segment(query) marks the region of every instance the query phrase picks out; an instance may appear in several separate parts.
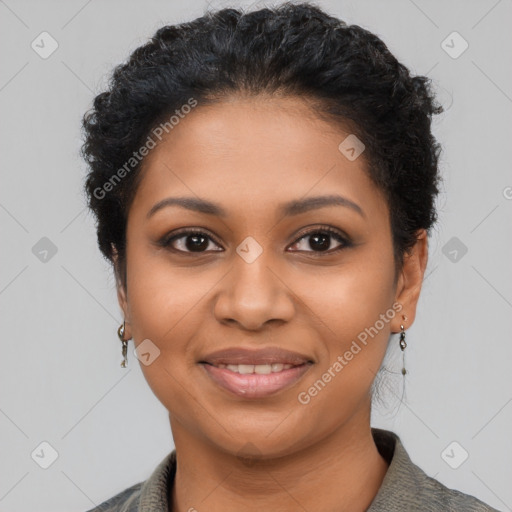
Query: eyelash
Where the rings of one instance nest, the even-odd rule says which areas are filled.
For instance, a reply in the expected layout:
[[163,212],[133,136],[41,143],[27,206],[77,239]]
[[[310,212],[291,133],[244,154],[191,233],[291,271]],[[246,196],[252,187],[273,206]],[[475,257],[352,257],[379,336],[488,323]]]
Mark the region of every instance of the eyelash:
[[[328,234],[343,245],[335,249],[330,249],[326,251],[297,251],[311,253],[316,257],[328,256],[338,252],[344,249],[352,246],[352,242],[344,235],[339,231],[329,226],[320,226],[302,233],[299,236],[291,245],[294,245],[306,238],[315,234]],[[197,235],[204,236],[208,238],[218,245],[222,245],[217,240],[206,231],[190,229],[184,229],[175,233],[171,236],[164,237],[159,243],[160,246],[179,254],[196,255],[205,254],[210,251],[185,251],[173,248],[171,245],[176,240],[190,236]],[[223,252],[216,250],[215,252]]]

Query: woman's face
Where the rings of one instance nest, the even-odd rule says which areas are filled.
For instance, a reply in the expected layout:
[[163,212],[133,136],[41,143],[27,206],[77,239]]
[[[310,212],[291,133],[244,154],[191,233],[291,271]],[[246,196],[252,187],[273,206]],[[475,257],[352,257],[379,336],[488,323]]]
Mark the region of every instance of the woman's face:
[[[127,220],[127,288],[117,288],[128,335],[134,338],[144,375],[156,396],[168,410],[172,424],[234,455],[250,442],[256,452],[270,456],[284,455],[311,445],[344,426],[369,425],[370,387],[383,359],[390,333],[399,331],[405,313],[408,328],[413,318],[425,262],[413,265],[409,277],[402,272],[395,281],[392,239],[387,202],[365,172],[365,153],[354,159],[350,148],[342,152],[338,147],[350,133],[316,118],[299,99],[288,98],[279,100],[239,99],[193,110],[176,125],[162,143],[146,156],[143,176]],[[276,348],[298,354],[296,360],[278,353],[257,351]],[[162,201],[174,198],[189,198],[188,208]],[[227,348],[236,352],[214,359],[213,353]],[[336,203],[313,199],[327,196],[338,199]],[[214,203],[215,209],[199,205],[200,201]]]

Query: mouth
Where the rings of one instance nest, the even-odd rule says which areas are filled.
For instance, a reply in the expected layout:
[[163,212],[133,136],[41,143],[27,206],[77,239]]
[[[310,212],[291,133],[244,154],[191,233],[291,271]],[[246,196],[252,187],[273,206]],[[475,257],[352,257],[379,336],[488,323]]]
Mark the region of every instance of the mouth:
[[[220,363],[216,365],[211,365],[217,368],[223,369],[227,369],[233,372],[245,375],[253,374],[266,375],[273,373],[279,373],[284,370],[285,370],[302,365],[296,365],[284,363],[260,364],[224,364]],[[209,363],[203,363],[206,364],[211,364]]]
[[213,353],[198,362],[212,382],[231,394],[245,398],[261,398],[275,394],[290,387],[299,381],[315,362],[303,354],[291,352],[278,348],[271,348],[256,350],[250,350],[234,348]]

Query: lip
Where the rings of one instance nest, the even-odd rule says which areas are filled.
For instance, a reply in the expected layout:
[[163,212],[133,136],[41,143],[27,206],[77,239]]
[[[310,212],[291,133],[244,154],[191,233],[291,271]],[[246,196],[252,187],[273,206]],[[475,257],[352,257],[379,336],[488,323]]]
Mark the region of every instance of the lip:
[[226,368],[219,368],[208,363],[204,362],[200,364],[205,370],[208,375],[217,385],[233,394],[247,399],[254,398],[263,398],[275,394],[284,389],[290,387],[302,378],[313,364],[312,362],[306,362],[297,366],[274,373],[266,374],[241,374],[232,371]]
[[314,362],[311,358],[303,354],[286,350],[279,347],[268,347],[260,349],[248,349],[237,347],[233,347],[213,352],[203,358],[199,363],[208,363],[214,366],[221,364],[249,364],[253,365],[278,363],[289,364],[296,366]]

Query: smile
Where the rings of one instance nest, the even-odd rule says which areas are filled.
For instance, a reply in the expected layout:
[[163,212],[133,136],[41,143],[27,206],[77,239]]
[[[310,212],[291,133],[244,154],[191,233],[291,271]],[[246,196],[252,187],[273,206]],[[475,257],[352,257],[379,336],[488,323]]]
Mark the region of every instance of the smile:
[[247,398],[262,398],[276,393],[291,386],[300,380],[313,364],[309,362],[297,365],[280,363],[264,364],[250,365],[252,364],[221,364],[215,365],[204,362],[201,365],[213,382],[225,390],[235,395]]
[[260,364],[256,365],[246,364],[223,364],[213,365],[219,368],[226,368],[231,371],[242,374],[250,374],[254,373],[259,374],[267,374],[280,372],[284,369],[288,369],[293,367],[293,364],[274,363],[272,364]]

